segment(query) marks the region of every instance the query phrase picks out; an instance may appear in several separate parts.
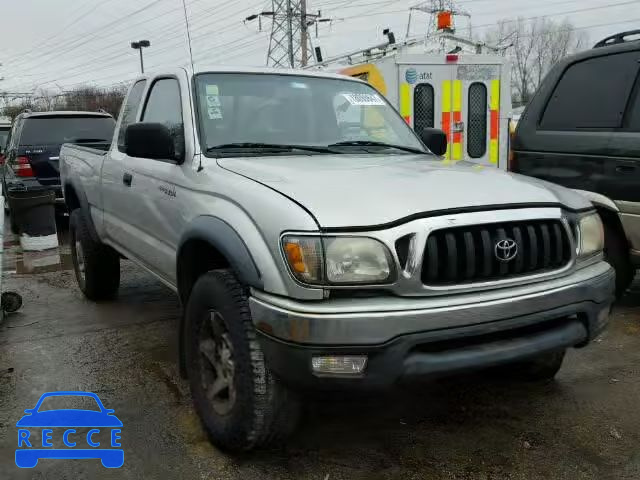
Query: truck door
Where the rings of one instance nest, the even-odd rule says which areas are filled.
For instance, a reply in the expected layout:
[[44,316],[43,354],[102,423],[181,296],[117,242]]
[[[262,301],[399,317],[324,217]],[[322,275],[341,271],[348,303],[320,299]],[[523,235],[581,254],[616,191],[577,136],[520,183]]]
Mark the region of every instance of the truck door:
[[[179,79],[173,76],[155,78],[145,96],[140,117],[140,123],[162,123],[170,130],[175,146],[175,158],[167,159],[156,159],[127,156],[126,161],[129,166],[127,183],[122,190],[122,195],[129,204],[136,208],[126,208],[122,213],[127,249],[139,262],[146,266],[168,283],[175,284],[175,253],[177,249],[180,234],[184,226],[184,218],[181,212],[184,200],[179,187],[185,183],[184,172],[180,161],[187,158],[184,119],[189,112],[184,110],[183,95]],[[186,99],[188,94],[184,93]]]
[[125,152],[125,130],[131,124],[136,122],[146,85],[146,80],[138,80],[130,90],[120,114],[118,130],[114,137],[113,146],[102,167],[102,186],[103,224],[108,238],[124,249],[129,249],[130,237],[129,228],[125,217],[129,214],[133,216],[140,213],[138,209],[140,204],[130,197],[131,191],[130,185],[123,184],[125,178],[131,177],[131,165]]

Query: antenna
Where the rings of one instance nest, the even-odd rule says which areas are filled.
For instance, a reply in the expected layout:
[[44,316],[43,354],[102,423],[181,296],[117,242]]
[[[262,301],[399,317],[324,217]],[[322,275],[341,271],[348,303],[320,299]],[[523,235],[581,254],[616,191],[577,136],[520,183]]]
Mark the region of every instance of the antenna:
[[[186,0],[182,0],[184,15],[188,41],[190,62],[191,66],[191,73],[193,76],[195,72],[195,68],[194,66],[191,41],[190,30],[187,11],[186,4]],[[199,156],[199,163],[198,167],[197,172],[203,171],[202,160],[202,153]]]
[[192,69],[193,74],[195,69],[194,66],[191,42],[190,30],[187,11],[186,4],[186,0],[182,0],[183,6],[184,15],[188,41],[190,60],[191,65]]

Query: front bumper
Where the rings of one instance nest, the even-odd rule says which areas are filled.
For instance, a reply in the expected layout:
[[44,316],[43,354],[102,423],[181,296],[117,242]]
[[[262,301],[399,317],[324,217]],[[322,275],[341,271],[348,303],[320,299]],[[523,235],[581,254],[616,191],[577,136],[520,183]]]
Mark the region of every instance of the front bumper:
[[[425,298],[378,297],[367,299],[340,299],[315,302],[299,302],[254,291],[250,299],[251,312],[269,367],[286,382],[295,387],[334,387],[340,385],[362,387],[385,387],[409,376],[437,376],[512,362],[555,350],[585,345],[605,328],[612,300],[615,280],[614,272],[607,263],[600,261],[564,277],[529,285],[475,293]],[[318,355],[363,355],[369,356],[364,374],[356,378],[317,376],[311,371],[311,357]]]

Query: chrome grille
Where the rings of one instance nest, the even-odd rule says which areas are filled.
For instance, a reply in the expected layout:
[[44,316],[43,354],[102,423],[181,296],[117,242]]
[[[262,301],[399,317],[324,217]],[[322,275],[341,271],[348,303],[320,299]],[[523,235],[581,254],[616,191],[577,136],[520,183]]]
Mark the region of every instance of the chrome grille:
[[[572,244],[561,220],[549,219],[547,220],[532,220],[457,227],[432,231],[427,239],[424,255],[421,276],[423,284],[430,286],[439,286],[501,280],[508,278],[557,270],[567,265],[572,259]],[[507,239],[506,245],[511,245],[512,240],[517,246],[517,252],[511,259],[505,259],[504,250],[497,253],[497,243]]]

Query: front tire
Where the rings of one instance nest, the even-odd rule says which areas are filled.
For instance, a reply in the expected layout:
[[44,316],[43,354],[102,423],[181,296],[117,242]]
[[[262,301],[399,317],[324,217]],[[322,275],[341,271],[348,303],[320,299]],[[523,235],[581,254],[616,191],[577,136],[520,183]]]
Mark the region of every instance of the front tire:
[[70,215],[70,238],[72,259],[75,273],[78,284],[85,297],[93,301],[105,300],[114,298],[118,291],[120,279],[120,270],[119,255],[110,247],[94,240],[90,233],[87,221],[81,209],[76,209]]
[[631,264],[629,256],[629,248],[626,241],[612,226],[605,223],[604,228],[605,241],[604,254],[605,260],[614,268],[616,275],[616,284],[615,286],[616,298],[622,297],[631,284],[635,274],[635,270]]
[[186,368],[195,407],[212,442],[222,449],[244,451],[269,444],[285,438],[293,431],[299,417],[299,403],[297,397],[276,379],[266,364],[252,321],[245,290],[229,270],[215,270],[202,275],[195,284],[188,300],[185,316],[185,342]]

